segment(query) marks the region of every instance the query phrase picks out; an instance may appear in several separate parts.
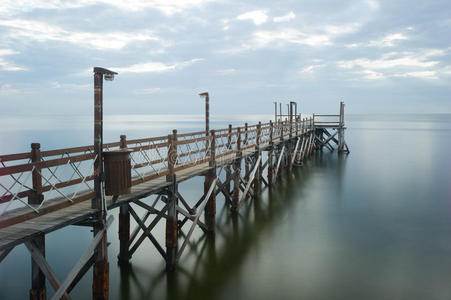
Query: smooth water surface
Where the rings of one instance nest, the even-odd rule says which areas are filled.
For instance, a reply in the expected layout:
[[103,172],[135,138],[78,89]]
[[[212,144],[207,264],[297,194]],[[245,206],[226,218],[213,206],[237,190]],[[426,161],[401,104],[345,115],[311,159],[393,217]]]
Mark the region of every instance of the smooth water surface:
[[[302,167],[298,167],[271,190],[264,190],[260,200],[251,201],[243,207],[237,217],[232,217],[221,196],[217,197],[217,228],[215,240],[207,239],[197,228],[176,272],[168,275],[164,270],[164,262],[150,242],[146,241],[135,254],[128,268],[117,266],[116,256],[118,252],[117,221],[109,228],[110,299],[384,299],[451,299],[451,165],[449,151],[451,144],[451,115],[406,115],[402,116],[348,115],[346,139],[351,151],[350,155],[339,155],[326,150],[311,157]],[[42,128],[15,130],[5,130],[5,124],[19,124],[21,120],[11,119],[3,122],[0,132],[2,153],[27,151],[31,141],[41,141],[43,148],[58,148],[91,143],[92,132],[89,126],[64,126],[60,128],[44,124]],[[72,226],[46,236],[46,255],[58,277],[62,280],[90,242],[93,234],[86,228]],[[136,121],[130,123],[123,117],[110,119],[110,127],[106,126],[106,141],[114,141],[123,132],[132,138],[169,133],[172,128],[180,128],[179,132],[202,128],[202,117],[168,119],[159,127],[152,126],[152,116],[131,118]],[[0,299],[27,299],[30,286],[30,258],[23,246],[18,246],[0,265]],[[180,192],[193,203],[200,197],[203,189],[203,179],[199,177],[180,184]],[[90,271],[70,295],[75,299],[90,299],[92,275]],[[240,117],[219,119],[212,127],[222,127],[230,120],[240,125]],[[161,223],[154,235],[162,241],[165,223]],[[48,286],[48,295],[53,294],[52,288]]]

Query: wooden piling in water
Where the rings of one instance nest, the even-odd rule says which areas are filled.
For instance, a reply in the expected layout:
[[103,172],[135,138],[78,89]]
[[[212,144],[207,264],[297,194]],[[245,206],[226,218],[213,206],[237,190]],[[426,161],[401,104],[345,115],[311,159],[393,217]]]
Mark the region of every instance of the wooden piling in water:
[[[46,278],[44,274],[37,263],[31,257],[31,279],[30,300],[42,300],[46,299],[46,283],[45,285]],[[42,183],[41,168],[36,166],[32,173],[32,182],[33,190],[31,194],[28,198],[28,204],[39,204],[43,202],[44,197],[42,193]],[[32,239],[32,243],[37,248],[45,259],[45,235],[43,233]],[[37,163],[41,161],[40,143],[31,143],[31,160],[33,163]]]
[[[204,196],[207,195],[211,185],[216,177],[216,141],[215,130],[210,130],[211,141],[209,166],[209,170],[206,172],[204,186]],[[215,229],[216,202],[216,193],[212,192],[210,196],[205,207],[205,221],[209,234],[214,235]]]
[[166,178],[167,181],[171,183],[168,189],[167,193],[168,208],[166,222],[166,265],[168,270],[173,270],[176,264],[178,232],[177,221],[177,196],[178,188],[175,171],[175,165],[177,161],[177,130],[173,129],[173,134],[168,136],[168,168],[169,172]]

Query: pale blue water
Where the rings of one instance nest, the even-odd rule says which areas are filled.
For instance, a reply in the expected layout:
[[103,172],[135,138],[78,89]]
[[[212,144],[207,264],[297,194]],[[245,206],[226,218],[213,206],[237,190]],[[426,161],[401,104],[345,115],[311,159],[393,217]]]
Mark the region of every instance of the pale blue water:
[[[384,299],[451,299],[451,159],[449,153],[451,142],[451,115],[348,115],[346,139],[351,151],[349,156],[326,152],[316,154],[302,167],[296,169],[271,191],[265,190],[260,200],[243,207],[237,219],[231,218],[220,197],[217,202],[217,236],[213,243],[197,232],[174,274],[165,274],[163,260],[148,240],[134,255],[130,269],[119,268],[115,262],[118,251],[117,222],[109,229],[110,283],[110,299]],[[28,117],[3,119],[0,124],[1,153],[28,151],[30,142],[41,142],[43,148],[59,148],[91,143],[92,137],[90,118],[73,117],[55,121],[51,118],[35,127]],[[174,117],[138,116],[130,123],[123,117],[111,117],[106,123],[106,141],[116,141],[123,132],[130,138],[166,134],[175,127],[184,132],[202,128],[202,116]],[[47,236],[47,256],[58,277],[62,280],[92,239],[92,235],[87,228],[69,227]],[[24,247],[20,245],[0,265],[0,299],[27,299],[30,285],[30,258]],[[202,191],[202,178],[194,178],[180,186],[182,194],[191,201],[198,200]],[[90,271],[70,295],[75,299],[90,298],[92,277]],[[249,116],[227,117],[218,120],[212,127],[224,127],[229,121],[238,124]],[[163,238],[163,222],[156,232],[157,238]],[[253,116],[253,120],[268,119],[272,116]],[[11,130],[13,124],[24,124],[17,130]],[[162,125],[155,126],[162,118],[167,121]],[[49,296],[54,291],[48,286]]]

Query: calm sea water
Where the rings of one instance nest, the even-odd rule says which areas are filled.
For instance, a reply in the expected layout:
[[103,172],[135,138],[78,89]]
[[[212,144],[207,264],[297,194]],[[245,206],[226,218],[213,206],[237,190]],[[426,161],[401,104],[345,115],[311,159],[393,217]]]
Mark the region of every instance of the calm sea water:
[[[146,241],[135,254],[129,268],[119,267],[115,261],[118,250],[117,221],[109,229],[110,299],[451,299],[451,164],[451,115],[406,115],[402,116],[348,115],[346,139],[351,151],[348,156],[326,151],[316,154],[272,189],[264,191],[260,200],[250,202],[241,209],[238,217],[233,218],[219,196],[217,202],[217,233],[214,242],[197,232],[182,258],[176,273],[164,273],[164,262],[150,242]],[[19,118],[4,118],[0,122],[1,153],[28,151],[29,143],[37,141],[46,149],[73,146],[91,143],[91,119],[76,117],[60,119],[23,117]],[[118,140],[119,134],[126,132],[129,138],[168,133],[173,127],[188,132],[202,127],[202,116],[136,116],[132,117],[116,116],[106,119],[106,141]],[[69,227],[47,235],[46,241],[48,261],[62,281],[90,242],[92,234],[87,228]],[[30,258],[23,246],[18,246],[0,265],[0,299],[27,299],[31,281]],[[195,202],[202,194],[202,178],[195,178],[180,185],[181,194]],[[75,299],[90,299],[92,275],[90,271],[70,295]],[[239,123],[250,116],[225,116],[216,120],[214,127],[221,127],[228,122]],[[164,232],[163,222],[157,229],[156,236],[161,240]],[[251,116],[254,120],[271,118],[269,116]],[[30,126],[36,118],[39,125]],[[54,291],[48,286],[49,296]]]

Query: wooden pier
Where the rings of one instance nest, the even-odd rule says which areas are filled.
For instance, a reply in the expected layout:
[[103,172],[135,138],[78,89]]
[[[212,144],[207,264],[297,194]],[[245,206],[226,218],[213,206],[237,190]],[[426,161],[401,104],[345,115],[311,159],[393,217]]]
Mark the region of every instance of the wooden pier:
[[[221,193],[234,214],[251,198],[258,199],[262,189],[274,185],[283,175],[284,171],[300,165],[314,151],[327,149],[350,152],[344,138],[344,104],[341,102],[339,115],[315,115],[305,119],[291,108],[289,115],[275,114],[275,121],[234,127],[230,124],[227,128],[180,134],[177,130],[166,136],[129,140],[123,134],[117,142],[102,144],[95,133],[94,145],[63,149],[41,151],[39,143],[32,143],[30,152],[5,155],[0,155],[0,204],[0,263],[17,245],[25,244],[32,258],[32,285],[30,291],[30,299],[46,299],[46,279],[55,292],[52,299],[70,299],[70,292],[84,275],[93,267],[93,299],[108,299],[109,279],[109,261],[107,247],[107,229],[114,218],[108,211],[119,208],[119,233],[120,249],[118,257],[119,264],[127,264],[145,240],[149,240],[166,262],[168,271],[173,270],[182,256],[195,228],[200,228],[206,235],[215,235],[216,196]],[[45,256],[45,234],[70,225],[88,226],[93,228],[93,240],[65,278],[57,279]],[[178,189],[179,183],[197,176],[204,176],[203,196],[195,201],[187,201]],[[158,241],[153,232],[156,225],[164,221],[166,225],[165,241]],[[101,104],[101,92],[95,95],[95,105]],[[146,210],[143,216],[138,216],[137,207]],[[131,218],[138,226],[131,230]],[[101,86],[101,82],[95,80],[95,86]]]

